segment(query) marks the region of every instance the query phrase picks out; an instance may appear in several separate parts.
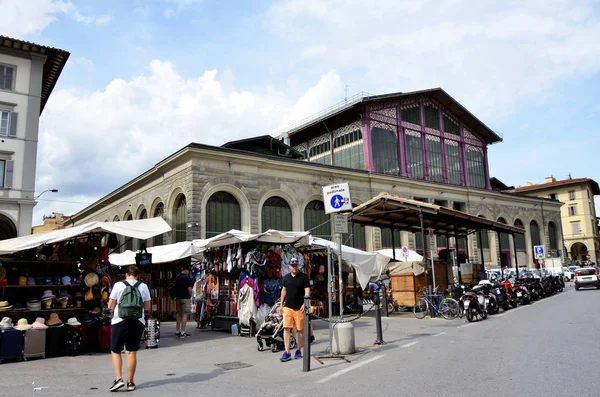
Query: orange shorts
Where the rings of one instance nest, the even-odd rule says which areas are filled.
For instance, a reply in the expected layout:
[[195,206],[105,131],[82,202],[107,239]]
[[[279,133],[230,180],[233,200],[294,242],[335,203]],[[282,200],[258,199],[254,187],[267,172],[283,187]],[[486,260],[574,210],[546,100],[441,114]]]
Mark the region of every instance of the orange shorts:
[[303,331],[304,327],[304,312],[302,309],[294,310],[290,308],[284,307],[283,310],[283,325],[284,329],[290,329],[294,328],[294,324],[298,332]]

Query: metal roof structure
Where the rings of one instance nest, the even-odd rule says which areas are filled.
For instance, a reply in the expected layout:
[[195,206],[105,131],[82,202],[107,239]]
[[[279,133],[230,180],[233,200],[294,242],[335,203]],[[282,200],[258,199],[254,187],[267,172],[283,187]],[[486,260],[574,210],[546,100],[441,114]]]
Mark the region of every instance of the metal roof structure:
[[0,35],[0,50],[4,50],[23,51],[31,53],[36,53],[47,57],[43,70],[41,96],[40,111],[40,115],[43,110],[69,57],[70,53],[64,50],[8,37]]
[[524,234],[525,230],[514,226],[478,217],[470,214],[434,204],[414,200],[385,193],[381,193],[377,196],[354,208],[349,218],[353,223],[412,232],[421,232],[421,213],[424,230],[432,229],[434,234],[463,237],[481,230],[488,230],[510,234]]

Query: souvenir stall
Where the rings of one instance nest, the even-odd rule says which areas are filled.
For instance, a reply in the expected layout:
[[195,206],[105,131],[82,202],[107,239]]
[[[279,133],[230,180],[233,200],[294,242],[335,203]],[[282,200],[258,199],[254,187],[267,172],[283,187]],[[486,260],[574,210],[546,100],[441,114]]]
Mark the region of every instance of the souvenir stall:
[[[203,250],[191,242],[181,242],[167,245],[151,247],[145,251],[151,255],[151,265],[148,267],[140,266],[141,279],[148,285],[152,299],[152,306],[151,313],[153,317],[161,321],[175,321],[175,302],[169,294],[169,290],[176,277],[179,273],[181,268],[192,268],[192,257]],[[124,272],[127,266],[136,264],[136,252],[128,250],[122,253],[115,253],[110,255],[109,260],[112,266],[117,280],[124,278]]]
[[196,275],[196,284],[194,288],[193,306],[194,318],[202,327],[210,324],[211,329],[238,330],[243,335],[253,335],[256,327],[279,298],[282,287],[282,279],[289,270],[287,265],[293,256],[299,260],[301,269],[305,269],[304,256],[294,247],[309,245],[309,232],[283,232],[272,230],[254,235],[234,230],[207,240],[200,240],[193,242],[205,250],[200,259],[192,268],[192,274]]
[[[4,333],[9,330],[27,331],[34,328],[48,330],[46,345],[49,351],[37,356],[51,356],[63,354],[77,354],[85,350],[94,350],[98,348],[97,334],[113,281],[108,260],[110,250],[118,247],[117,234],[128,237],[146,239],[172,230],[161,217],[145,220],[118,222],[93,222],[76,227],[0,241],[0,316],[2,320],[0,331]],[[65,325],[73,328],[72,332],[54,332],[53,329]],[[7,347],[4,342],[9,339],[1,338],[0,361],[3,356],[3,349]],[[26,352],[28,338],[26,333],[24,340]]]

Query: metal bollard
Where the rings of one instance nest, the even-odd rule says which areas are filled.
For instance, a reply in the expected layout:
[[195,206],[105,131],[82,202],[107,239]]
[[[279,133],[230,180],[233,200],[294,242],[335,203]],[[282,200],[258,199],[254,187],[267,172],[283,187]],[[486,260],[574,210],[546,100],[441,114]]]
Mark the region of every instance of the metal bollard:
[[303,349],[302,353],[303,357],[303,372],[310,372],[310,354],[311,349],[310,342],[310,330],[311,328],[309,312],[310,312],[310,297],[305,295],[304,300],[304,319],[303,342]]
[[380,286],[374,283],[369,283],[369,286],[373,289],[374,293],[375,313],[377,338],[374,344],[381,345],[386,344],[383,340],[382,331],[381,315],[380,298],[379,294]]

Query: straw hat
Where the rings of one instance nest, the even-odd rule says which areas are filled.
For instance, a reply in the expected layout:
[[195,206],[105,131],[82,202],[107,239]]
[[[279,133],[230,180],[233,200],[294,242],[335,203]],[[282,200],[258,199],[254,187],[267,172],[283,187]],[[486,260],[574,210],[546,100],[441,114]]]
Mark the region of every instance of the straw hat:
[[33,328],[36,329],[47,329],[48,327],[49,326],[45,325],[45,321],[44,318],[40,317],[38,317],[32,325]]
[[51,313],[47,322],[46,321],[46,325],[51,326],[59,324],[62,324],[62,322],[59,317],[57,313],[53,312],[55,313]]
[[13,328],[13,325],[11,319],[8,317],[4,317],[0,322],[0,330],[11,329]]
[[81,325],[81,323],[77,320],[78,319],[74,317],[67,319],[67,325],[74,327],[82,326]]
[[12,309],[13,306],[11,305],[6,301],[0,301],[0,311],[8,310]]
[[99,280],[99,278],[97,274],[93,272],[89,272],[85,277],[84,281],[85,285],[86,285],[91,288],[93,286],[98,284]]
[[20,331],[24,331],[28,330],[32,328],[32,325],[28,324],[28,322],[26,318],[23,318],[19,319],[17,324],[14,328]]

